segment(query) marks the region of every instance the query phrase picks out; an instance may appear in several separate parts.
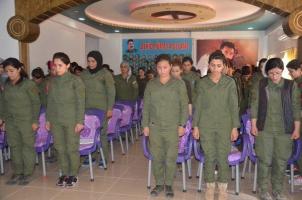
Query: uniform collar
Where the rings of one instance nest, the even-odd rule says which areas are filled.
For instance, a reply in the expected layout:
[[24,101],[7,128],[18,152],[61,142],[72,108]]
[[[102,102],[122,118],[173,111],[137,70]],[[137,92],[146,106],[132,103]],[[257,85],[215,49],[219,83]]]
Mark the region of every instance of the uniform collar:
[[226,75],[222,74],[222,75],[219,81],[218,82],[218,83],[213,82],[211,78],[210,79],[210,75],[207,75],[207,79],[210,84],[216,85],[223,84],[224,83],[226,79]]
[[157,77],[153,80],[158,84],[164,86],[164,85],[168,85],[175,81],[176,79],[171,76],[167,83],[166,84],[162,84],[160,81],[160,79],[161,78]]
[[280,82],[276,84],[277,83],[273,83],[271,79],[268,79],[268,86],[274,88],[282,88],[284,84],[284,80],[282,77]]

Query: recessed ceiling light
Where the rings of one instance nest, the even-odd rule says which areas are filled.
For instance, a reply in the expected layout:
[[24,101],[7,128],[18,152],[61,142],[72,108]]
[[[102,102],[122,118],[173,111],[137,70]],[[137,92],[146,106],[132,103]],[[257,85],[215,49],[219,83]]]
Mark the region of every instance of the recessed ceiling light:
[[248,27],[248,30],[253,30],[255,28],[251,27]]
[[115,33],[119,33],[121,31],[119,30],[114,30]]
[[79,17],[78,20],[83,21],[85,21],[85,18],[81,17]]

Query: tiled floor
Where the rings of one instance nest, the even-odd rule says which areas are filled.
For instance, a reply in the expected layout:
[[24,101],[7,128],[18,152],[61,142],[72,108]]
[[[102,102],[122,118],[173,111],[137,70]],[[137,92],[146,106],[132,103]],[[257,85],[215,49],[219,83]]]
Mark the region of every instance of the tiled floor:
[[[71,189],[59,188],[55,184],[58,174],[57,164],[47,164],[47,177],[42,177],[42,170],[40,166],[37,166],[33,177],[33,181],[27,186],[23,187],[19,186],[8,186],[4,183],[10,177],[11,173],[9,162],[5,162],[5,175],[0,177],[0,199],[15,200],[96,200],[136,200],[159,199],[165,199],[164,194],[156,198],[150,197],[149,192],[146,187],[147,171],[147,162],[142,153],[140,142],[137,141],[134,145],[130,145],[129,153],[122,157],[118,142],[115,145],[116,162],[112,164],[110,162],[108,170],[105,171],[94,166],[94,172],[95,178],[94,182],[90,182],[89,173],[89,168],[85,167],[80,169],[79,178],[79,184],[75,187]],[[197,178],[187,179],[187,185],[188,189],[186,193],[182,192],[181,172],[177,172],[175,186],[175,195],[174,199],[191,200],[202,200],[204,192],[198,193],[196,189],[197,185]],[[246,178],[240,181],[241,192],[239,196],[234,195],[234,182],[230,182],[229,187],[229,200],[252,200],[257,198],[251,192],[251,174],[247,173]],[[292,200],[302,200],[302,188],[296,187],[296,193],[287,196]],[[192,171],[195,175],[197,162],[193,161]],[[290,186],[286,184],[287,192]]]

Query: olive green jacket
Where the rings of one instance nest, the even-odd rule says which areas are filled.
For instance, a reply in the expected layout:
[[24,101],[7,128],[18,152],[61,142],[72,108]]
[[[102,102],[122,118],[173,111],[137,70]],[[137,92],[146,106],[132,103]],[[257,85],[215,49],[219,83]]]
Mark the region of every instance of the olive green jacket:
[[105,111],[112,110],[113,105],[115,100],[115,90],[114,81],[112,75],[107,69],[104,68],[94,74],[92,74],[87,70],[83,71],[80,76],[82,79],[85,85],[86,89],[85,107],[86,109],[95,108],[100,109]]
[[182,79],[185,80],[190,83],[192,95],[192,99],[194,105],[195,103],[195,101],[197,97],[198,91],[198,86],[200,79],[200,78],[197,73],[190,71],[192,72],[187,73],[183,73],[182,75]]
[[47,106],[47,110],[46,114],[47,116],[47,120],[51,123],[58,122],[64,124],[71,124],[78,123],[83,124],[84,120],[85,104],[85,88],[84,84],[80,78],[68,72],[67,71],[64,75],[55,77],[50,79],[48,89]]
[[137,100],[138,96],[138,83],[137,85],[136,77],[132,75],[126,79],[123,78],[121,74],[114,76],[115,85],[116,91],[116,101],[123,100],[121,101],[126,100],[133,101]]
[[185,125],[188,115],[188,98],[186,88],[184,81],[172,78],[165,84],[161,83],[159,78],[156,78],[148,82],[145,92],[144,99],[143,119],[142,124],[143,127],[156,127],[162,129],[169,129]]
[[229,130],[233,128],[236,128],[240,127],[239,118],[239,113],[238,100],[237,89],[236,84],[233,78],[223,75],[217,84],[213,82],[208,75],[202,78],[199,85],[198,91],[200,92],[197,97],[196,101],[196,105],[193,120],[193,126],[203,129],[225,129]]

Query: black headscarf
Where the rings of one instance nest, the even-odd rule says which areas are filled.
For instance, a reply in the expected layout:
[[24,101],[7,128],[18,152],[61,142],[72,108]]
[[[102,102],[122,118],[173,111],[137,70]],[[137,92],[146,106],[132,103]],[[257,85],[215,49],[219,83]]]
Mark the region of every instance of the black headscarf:
[[96,73],[102,69],[103,61],[102,54],[98,51],[92,51],[88,53],[87,58],[90,57],[94,58],[96,60],[97,64],[96,68],[92,69],[91,69],[88,67],[87,67],[90,73],[92,74]]

